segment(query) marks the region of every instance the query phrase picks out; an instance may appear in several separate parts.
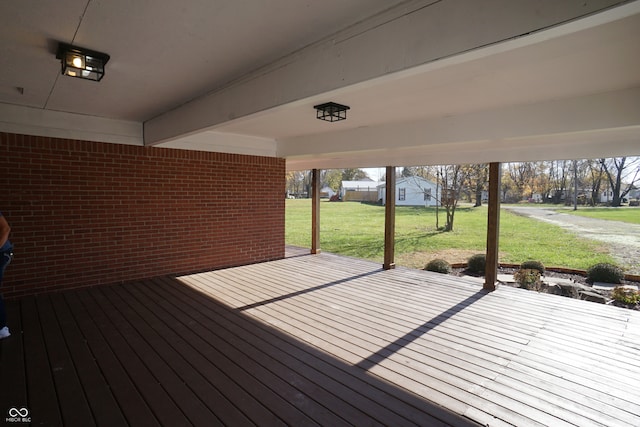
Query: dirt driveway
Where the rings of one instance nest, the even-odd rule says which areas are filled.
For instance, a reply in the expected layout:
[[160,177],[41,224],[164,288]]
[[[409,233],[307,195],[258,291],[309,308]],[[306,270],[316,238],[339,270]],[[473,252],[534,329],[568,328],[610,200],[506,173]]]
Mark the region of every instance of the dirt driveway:
[[619,264],[625,268],[625,273],[640,275],[640,225],[621,222],[597,219],[577,216],[537,207],[523,206],[503,206],[503,208],[518,214],[557,225],[584,238],[591,239],[606,243],[612,256]]

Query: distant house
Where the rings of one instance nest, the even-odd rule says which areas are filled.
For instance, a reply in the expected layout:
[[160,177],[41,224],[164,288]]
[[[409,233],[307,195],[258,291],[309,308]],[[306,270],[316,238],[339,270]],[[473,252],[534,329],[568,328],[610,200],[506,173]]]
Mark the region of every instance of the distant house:
[[610,204],[613,200],[613,190],[612,190],[608,188],[599,193],[599,202],[605,204]]
[[[438,192],[437,184],[423,178],[412,176],[396,180],[395,199],[397,206],[438,206],[440,198]],[[385,183],[381,183],[378,187],[378,199],[385,203],[386,196],[386,190]]]
[[[623,204],[631,200],[635,199],[637,200],[640,196],[640,190],[631,184],[624,184],[623,182],[622,187],[621,194],[627,193],[622,197]],[[613,201],[614,193],[611,189],[609,185],[607,185],[604,190],[600,192],[599,203],[609,204]]]
[[340,196],[343,201],[361,201],[376,202],[378,199],[378,192],[377,188],[380,182],[368,180],[362,181],[342,181],[340,191]]

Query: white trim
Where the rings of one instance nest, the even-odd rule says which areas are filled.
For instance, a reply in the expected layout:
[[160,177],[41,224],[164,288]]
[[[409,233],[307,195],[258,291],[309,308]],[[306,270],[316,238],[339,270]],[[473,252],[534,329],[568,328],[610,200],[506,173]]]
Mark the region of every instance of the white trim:
[[124,121],[41,109],[0,103],[0,131],[19,134],[112,143],[131,145],[143,145],[143,131],[142,124],[138,122]]

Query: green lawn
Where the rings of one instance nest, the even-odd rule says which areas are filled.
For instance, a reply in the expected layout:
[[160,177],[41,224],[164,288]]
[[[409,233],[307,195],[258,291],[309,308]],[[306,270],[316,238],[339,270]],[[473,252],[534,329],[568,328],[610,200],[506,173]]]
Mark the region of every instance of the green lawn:
[[[464,262],[472,254],[485,252],[487,208],[460,207],[456,212],[453,232],[442,232],[435,228],[435,208],[396,207],[396,260],[398,264],[421,269],[430,260],[437,257],[445,258],[450,262]],[[500,262],[518,263],[531,259],[539,260],[547,266],[559,266],[581,269],[586,269],[597,262],[614,262],[600,244],[579,238],[555,226],[512,214],[503,210],[501,214]],[[384,247],[384,207],[353,202],[334,203],[321,201],[321,247],[324,251],[382,262]],[[310,248],[311,240],[311,203],[309,199],[286,200],[286,244]],[[440,225],[444,225],[445,217],[441,209]]]
[[558,210],[564,213],[607,220],[612,220],[636,224],[640,224],[640,208],[627,206],[612,208],[614,207],[598,207],[594,208],[588,207],[580,207],[579,205],[578,210],[574,211],[573,208],[565,208]]

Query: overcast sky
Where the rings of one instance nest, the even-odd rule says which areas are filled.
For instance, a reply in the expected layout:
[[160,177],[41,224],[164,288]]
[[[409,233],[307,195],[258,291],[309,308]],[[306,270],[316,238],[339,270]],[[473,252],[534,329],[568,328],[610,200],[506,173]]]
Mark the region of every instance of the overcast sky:
[[385,169],[386,168],[383,167],[379,168],[363,168],[363,169],[373,181],[380,181],[380,179],[385,173]]

